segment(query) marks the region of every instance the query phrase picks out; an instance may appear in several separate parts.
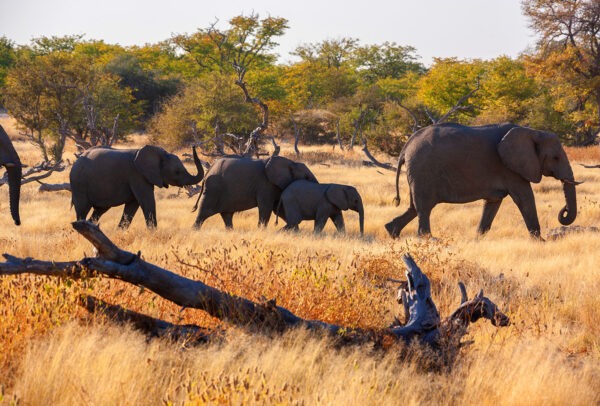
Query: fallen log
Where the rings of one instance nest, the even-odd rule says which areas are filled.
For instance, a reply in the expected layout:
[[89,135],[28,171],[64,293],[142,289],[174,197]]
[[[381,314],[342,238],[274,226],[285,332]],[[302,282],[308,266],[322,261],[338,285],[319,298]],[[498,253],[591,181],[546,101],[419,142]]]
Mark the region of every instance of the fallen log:
[[69,182],[56,184],[50,184],[38,181],[40,185],[38,189],[39,192],[46,192],[65,191],[71,191],[71,186]]
[[31,273],[41,275],[58,276],[79,279],[94,275],[117,279],[146,288],[182,307],[201,309],[211,315],[231,324],[266,332],[279,332],[298,327],[329,334],[349,343],[366,342],[380,342],[384,335],[409,344],[413,339],[440,349],[447,342],[459,343],[469,324],[483,317],[491,320],[494,325],[503,326],[508,325],[508,317],[501,312],[495,304],[481,293],[472,300],[466,300],[466,293],[461,283],[461,306],[442,322],[432,297],[430,282],[408,253],[402,257],[406,266],[406,282],[401,284],[398,294],[398,301],[403,305],[406,322],[376,331],[345,327],[318,320],[305,319],[282,307],[276,305],[275,299],[259,303],[221,291],[202,282],[186,278],[143,260],[140,251],[136,254],[119,249],[96,225],[86,221],[76,221],[71,225],[97,249],[97,256],[74,261],[57,262],[36,260],[31,258],[20,258],[4,253],[5,262],[0,264],[0,276]]
[[124,308],[119,305],[113,305],[100,300],[93,296],[89,295],[81,298],[81,304],[89,313],[100,313],[109,317],[110,320],[120,323],[128,323],[137,329],[152,337],[168,338],[177,341],[181,340],[196,344],[205,343],[216,336],[208,329],[191,324],[181,325],[175,324],[159,319],[155,318]]

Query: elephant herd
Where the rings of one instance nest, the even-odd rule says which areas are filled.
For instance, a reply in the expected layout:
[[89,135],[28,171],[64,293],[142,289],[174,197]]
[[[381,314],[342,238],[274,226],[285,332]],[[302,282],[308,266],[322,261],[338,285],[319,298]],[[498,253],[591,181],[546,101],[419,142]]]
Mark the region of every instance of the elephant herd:
[[[119,226],[126,229],[140,206],[148,227],[157,227],[154,187],[185,186],[203,182],[200,195],[194,209],[198,211],[194,226],[198,230],[207,218],[219,213],[226,227],[231,228],[234,213],[258,207],[258,224],[266,227],[273,212],[287,223],[284,229],[297,230],[301,220],[314,220],[314,230],[319,233],[330,218],[339,232],[344,232],[345,228],[342,211],[350,209],[359,213],[360,233],[364,233],[364,206],[359,192],[353,186],[320,183],[306,165],[280,156],[259,160],[243,157],[226,157],[218,159],[206,173],[194,149],[192,154],[198,174],[193,175],[188,172],[179,158],[159,147],[149,145],[142,148],[125,150],[102,147],[92,148],[80,156],[71,168],[70,179],[73,205],[78,220],[84,220],[93,209],[90,220],[96,222],[111,207],[125,205]],[[510,196],[519,209],[529,232],[533,237],[540,238],[540,227],[531,183],[539,183],[542,176],[551,176],[562,181],[566,204],[557,217],[562,225],[571,224],[577,216],[576,185],[568,158],[557,136],[553,134],[511,124],[505,124],[470,127],[454,124],[440,124],[426,127],[413,134],[400,153],[396,175],[396,205],[400,204],[399,179],[401,168],[405,163],[410,196],[409,208],[384,226],[394,239],[409,222],[418,216],[418,235],[430,235],[430,212],[439,203],[465,203],[484,199],[484,207],[478,230],[481,235],[489,230],[504,197]],[[0,164],[7,168],[9,185],[11,213],[16,225],[20,224],[18,207],[21,171],[21,162],[5,131],[0,126]]]

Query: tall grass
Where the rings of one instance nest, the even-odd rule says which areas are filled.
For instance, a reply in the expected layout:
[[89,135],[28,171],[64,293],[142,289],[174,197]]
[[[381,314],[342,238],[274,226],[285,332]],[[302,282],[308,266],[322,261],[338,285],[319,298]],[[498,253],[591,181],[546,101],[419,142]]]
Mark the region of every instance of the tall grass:
[[[542,243],[530,239],[516,206],[506,198],[488,235],[478,239],[476,228],[482,208],[481,202],[463,205],[439,205],[434,209],[431,222],[435,240],[415,239],[416,221],[408,225],[398,240],[391,241],[382,226],[406,207],[408,198],[405,176],[401,176],[401,208],[393,207],[394,173],[362,166],[360,153],[332,151],[330,147],[310,147],[301,155],[321,181],[356,185],[365,202],[365,237],[359,238],[357,215],[346,211],[347,234],[339,237],[330,223],[321,236],[312,235],[312,224],[302,222],[300,233],[279,232],[272,222],[266,229],[258,229],[256,209],[233,216],[235,231],[226,231],[218,215],[206,221],[201,231],[193,231],[193,200],[173,188],[157,190],[158,230],[148,232],[140,212],[126,232],[116,228],[122,210],[113,208],[101,220],[101,229],[123,249],[141,253],[147,261],[250,299],[271,298],[303,317],[376,329],[388,325],[399,310],[394,301],[396,287],[385,278],[403,278],[402,253],[410,252],[432,280],[433,296],[442,315],[448,315],[459,303],[458,279],[465,282],[471,296],[481,288],[511,317],[512,325],[499,330],[483,321],[471,326],[468,338],[474,342],[463,348],[451,370],[423,368],[425,355],[415,348],[378,352],[367,346],[339,350],[331,342],[303,331],[292,331],[281,337],[268,337],[227,326],[197,310],[182,309],[145,290],[113,280],[93,279],[78,281],[29,276],[0,277],[0,396],[6,403],[41,404],[190,404],[198,403],[359,404],[437,403],[522,404],[592,404],[600,402],[600,304],[599,235],[589,231]],[[92,247],[69,227],[75,216],[67,192],[39,194],[35,184],[27,184],[22,190],[22,227],[14,227],[8,212],[7,190],[0,189],[0,250],[19,256],[53,260],[70,260],[93,254]],[[79,305],[79,296],[87,294],[175,323],[189,323],[226,329],[223,339],[200,347],[188,348],[185,343],[150,340],[127,327],[117,326],[100,316],[87,314]],[[594,163],[600,161],[596,149],[569,150],[576,178],[587,182],[578,187],[578,226],[597,226],[600,219],[600,170],[581,168],[576,162]],[[559,225],[556,216],[564,203],[559,181],[545,178],[535,189],[542,234]],[[24,163],[33,164],[40,158],[34,147],[24,142],[15,142]],[[67,181],[68,173],[53,174],[52,182]]]

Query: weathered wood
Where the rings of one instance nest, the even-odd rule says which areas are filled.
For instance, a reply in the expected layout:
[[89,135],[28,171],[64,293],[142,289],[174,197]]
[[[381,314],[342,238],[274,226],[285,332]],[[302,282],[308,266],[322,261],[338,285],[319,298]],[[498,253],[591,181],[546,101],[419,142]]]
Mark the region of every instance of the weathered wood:
[[205,343],[215,336],[209,329],[190,324],[182,325],[175,324],[159,319],[148,316],[122,307],[123,306],[110,304],[89,295],[81,298],[80,304],[90,313],[100,313],[106,316],[111,320],[120,323],[129,323],[146,334],[155,337],[168,338],[176,341],[181,340],[194,344]]
[[71,191],[71,187],[70,183],[48,184],[49,183],[37,182],[41,184],[40,185],[38,189],[39,192],[46,192],[65,191]]
[[[55,172],[61,172],[65,170],[67,166],[61,160],[57,163],[53,164],[49,161],[45,161],[32,167],[22,173],[21,178],[22,178],[21,183],[22,185],[36,181],[38,182],[50,176]],[[2,178],[0,178],[0,186],[8,183],[8,174],[6,171]]]
[[384,163],[380,162],[372,155],[368,149],[367,143],[366,139],[363,139],[363,146],[362,150],[369,160],[370,161],[363,161],[363,165],[374,166],[382,168],[388,170],[392,171],[396,171],[396,167],[388,163]]
[[166,299],[180,306],[200,309],[226,322],[263,331],[282,331],[301,326],[311,330],[322,331],[340,338],[349,337],[348,342],[378,341],[382,335],[392,336],[407,343],[416,340],[435,347],[441,344],[440,338],[452,333],[454,341],[459,342],[468,324],[482,317],[488,318],[496,325],[506,325],[509,319],[488,299],[481,294],[471,301],[463,303],[449,318],[442,322],[431,295],[430,281],[408,254],[404,255],[407,283],[402,283],[398,294],[406,314],[405,325],[397,325],[375,332],[341,326],[317,320],[307,320],[276,304],[275,299],[259,303],[218,290],[199,281],[189,279],[145,261],[141,257],[141,253],[135,254],[120,249],[94,224],[84,221],[77,221],[72,224],[75,230],[92,243],[98,253],[97,257],[65,262],[41,261],[28,258],[22,259],[4,253],[6,262],[0,264],[0,276],[30,273],[41,275],[64,276],[76,279],[92,275],[99,275],[120,280],[149,289]]

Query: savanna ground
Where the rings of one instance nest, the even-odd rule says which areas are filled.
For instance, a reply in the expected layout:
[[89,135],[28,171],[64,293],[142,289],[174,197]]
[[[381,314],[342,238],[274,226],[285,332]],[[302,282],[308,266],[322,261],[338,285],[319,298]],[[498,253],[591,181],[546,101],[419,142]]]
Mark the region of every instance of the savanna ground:
[[[147,261],[249,299],[272,298],[302,317],[354,326],[378,328],[388,326],[399,309],[395,303],[396,285],[384,282],[387,277],[404,278],[401,254],[409,251],[433,282],[433,297],[443,317],[448,315],[459,303],[458,279],[464,281],[471,297],[481,288],[511,317],[512,325],[499,330],[483,320],[471,326],[467,338],[475,343],[463,348],[451,369],[426,367],[425,356],[416,348],[378,352],[366,346],[339,350],[328,340],[297,330],[278,337],[269,337],[226,326],[197,310],[180,308],[143,289],[112,280],[96,278],[78,282],[48,277],[24,276],[0,277],[0,404],[195,404],[199,403],[356,404],[442,403],[447,404],[599,404],[600,400],[600,273],[598,265],[600,235],[586,232],[543,243],[530,239],[515,204],[506,198],[488,235],[478,239],[475,233],[483,203],[437,206],[432,215],[432,230],[437,240],[416,239],[416,220],[393,242],[382,226],[405,209],[408,199],[405,176],[401,176],[401,208],[393,207],[394,173],[361,166],[362,155],[326,147],[304,148],[302,157],[321,181],[354,184],[364,198],[366,218],[364,239],[359,237],[356,213],[345,212],[348,234],[339,237],[330,223],[322,236],[313,236],[311,223],[302,223],[299,234],[278,232],[273,217],[267,229],[257,229],[256,209],[234,216],[234,231],[226,231],[218,215],[206,221],[201,231],[192,230],[194,201],[175,188],[157,190],[158,230],[147,231],[140,211],[127,231],[116,228],[122,210],[113,208],[101,219],[101,229],[123,249],[141,253]],[[0,191],[0,252],[46,260],[74,260],[93,253],[91,245],[70,228],[75,216],[68,192],[38,193],[35,183],[23,186],[21,207],[22,227],[14,226],[8,212],[7,187]],[[85,293],[172,322],[224,328],[221,340],[189,349],[186,343],[147,339],[143,334],[84,311],[77,299]],[[600,225],[600,170],[582,168],[578,163],[600,163],[599,147],[567,150],[577,179],[587,181],[578,188],[578,226]],[[543,236],[558,225],[557,215],[564,203],[560,181],[545,179],[534,188]],[[32,165],[40,160],[36,149],[24,141],[14,142],[25,164]],[[68,171],[52,176],[53,183],[68,180]],[[11,135],[17,134],[8,118],[0,121]],[[132,143],[144,143],[143,137],[135,137]],[[284,144],[284,155],[293,156]]]

